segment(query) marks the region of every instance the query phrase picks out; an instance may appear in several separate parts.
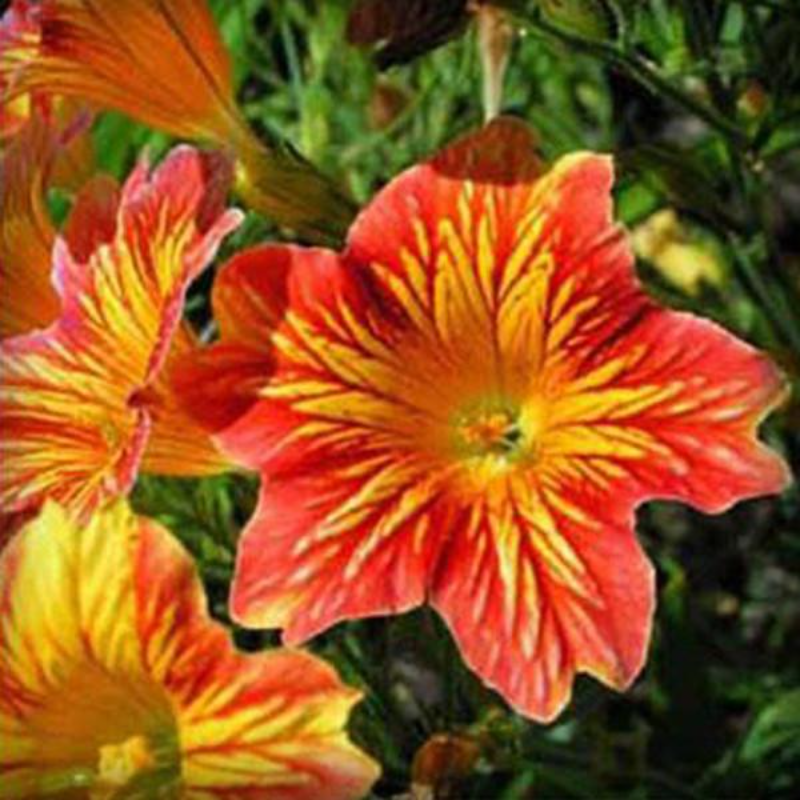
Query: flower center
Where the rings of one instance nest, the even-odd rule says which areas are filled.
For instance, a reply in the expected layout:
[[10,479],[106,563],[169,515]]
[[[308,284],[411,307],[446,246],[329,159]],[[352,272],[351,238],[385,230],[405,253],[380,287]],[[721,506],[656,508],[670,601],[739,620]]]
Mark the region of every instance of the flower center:
[[524,409],[514,402],[502,397],[484,397],[479,400],[463,406],[452,416],[450,431],[451,445],[457,458],[467,461],[476,466],[478,462],[494,465],[501,470],[532,455],[535,443],[532,438],[535,432],[529,423]]
[[98,780],[101,784],[118,787],[123,786],[130,782],[133,777],[142,772],[152,769],[156,766],[156,759],[151,749],[147,738],[140,735],[131,737],[120,743],[101,746],[99,750],[98,775]]
[[511,457],[518,446],[522,437],[522,432],[513,414],[506,410],[494,410],[488,409],[473,415],[468,415],[457,425],[457,435],[464,450],[471,455],[488,455],[492,454]]

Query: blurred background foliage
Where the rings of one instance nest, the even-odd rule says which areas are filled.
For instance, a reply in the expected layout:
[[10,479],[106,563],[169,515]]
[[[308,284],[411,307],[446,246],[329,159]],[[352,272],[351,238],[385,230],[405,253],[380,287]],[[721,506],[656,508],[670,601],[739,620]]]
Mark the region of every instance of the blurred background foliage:
[[[581,679],[569,711],[551,727],[533,725],[515,715],[466,671],[446,630],[431,611],[340,625],[311,644],[366,694],[352,721],[353,736],[385,766],[375,798],[786,798],[800,796],[800,500],[796,487],[781,497],[742,504],[727,514],[711,518],[670,503],[651,503],[639,513],[639,534],[659,570],[659,606],[649,664],[631,693],[621,697]],[[793,398],[771,419],[764,434],[797,468],[800,458],[800,4],[795,0],[520,0],[508,2],[517,30],[502,108],[536,127],[546,160],[575,149],[607,150],[616,156],[618,216],[632,229],[641,277],[650,293],[667,305],[703,314],[773,354],[794,384]],[[386,181],[481,121],[481,73],[474,31],[462,24],[444,45],[408,63],[380,72],[367,51],[346,45],[348,0],[215,0],[213,8],[234,58],[237,87],[247,115],[257,128],[281,135],[365,203]],[[201,481],[141,478],[134,504],[167,524],[197,557],[216,615],[223,620],[237,537],[255,502],[258,481],[251,476],[237,475]],[[145,145],[157,156],[170,140],[110,113],[96,123],[98,161],[107,170],[122,177]],[[226,254],[263,239],[293,238],[253,215],[225,247]],[[207,302],[213,269],[194,286],[188,313],[209,338],[214,333]],[[254,650],[277,642],[276,634],[235,631],[239,645]]]

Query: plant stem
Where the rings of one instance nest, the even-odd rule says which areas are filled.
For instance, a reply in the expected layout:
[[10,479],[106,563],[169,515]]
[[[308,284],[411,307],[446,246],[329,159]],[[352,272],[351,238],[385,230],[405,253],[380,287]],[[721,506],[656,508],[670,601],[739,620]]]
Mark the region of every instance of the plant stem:
[[731,162],[733,179],[744,202],[751,230],[760,231],[765,238],[768,264],[778,283],[787,293],[773,291],[771,285],[765,280],[761,271],[753,266],[742,243],[732,232],[730,236],[736,265],[744,284],[748,288],[764,310],[775,328],[792,348],[797,348],[800,352],[800,325],[787,298],[789,293],[794,293],[793,288],[778,265],[778,250],[772,237],[761,200],[763,193],[754,191],[739,153],[733,148],[729,148],[729,158]]
[[621,68],[630,76],[656,95],[665,96],[691,113],[700,118],[740,149],[745,150],[750,146],[749,137],[739,126],[712,107],[680,89],[655,69],[653,65],[640,55],[625,51],[617,44],[585,38],[568,32],[529,12],[522,12],[515,8],[515,15],[521,24],[564,42],[579,51]]

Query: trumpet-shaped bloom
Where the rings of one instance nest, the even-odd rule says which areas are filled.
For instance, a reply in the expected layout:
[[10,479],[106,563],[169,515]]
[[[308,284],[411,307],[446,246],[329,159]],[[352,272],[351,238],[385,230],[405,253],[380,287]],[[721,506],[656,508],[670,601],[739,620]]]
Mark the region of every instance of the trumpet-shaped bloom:
[[11,136],[18,132],[29,118],[35,101],[28,92],[12,92],[18,79],[21,68],[37,53],[39,43],[38,4],[29,0],[12,0],[11,4],[0,20],[0,138]]
[[255,798],[290,800],[361,797],[378,775],[376,765],[349,742],[344,725],[360,693],[343,685],[330,666],[303,652],[278,650],[256,655],[241,655],[231,647],[224,629],[209,619],[192,559],[164,529],[147,519],[134,517],[123,502],[116,502],[79,527],[58,505],[47,503],[40,516],[24,527],[0,557],[0,775],[4,798],[74,797]]
[[314,249],[266,248],[235,260],[225,271],[226,283],[238,283],[252,308],[286,306],[268,341],[271,372],[267,385],[253,383],[252,359],[244,359],[242,385],[254,388],[218,438],[232,455],[263,473],[260,503],[241,540],[231,600],[234,617],[248,626],[282,627],[286,642],[298,643],[342,619],[404,611],[428,600],[445,617],[468,664],[520,711],[538,720],[552,719],[568,700],[575,672],[588,672],[615,689],[627,687],[643,666],[654,604],[653,571],[634,537],[634,508],[654,497],[680,499],[708,512],[719,512],[741,498],[780,491],[788,479],[784,463],[756,440],[756,425],[783,394],[782,380],[768,359],[708,321],[658,308],[639,288],[624,233],[612,223],[610,159],[586,153],[567,156],[543,175],[527,128],[504,119],[393,181],[355,221],[344,255]]
[[52,165],[56,148],[54,137],[41,118],[35,118],[9,143],[0,160],[0,280],[3,289],[0,299],[0,339],[47,326],[57,318],[60,308],[58,296],[50,281],[51,267],[51,252],[55,239],[55,231],[44,204],[45,185]]
[[188,331],[179,328],[185,293],[190,282],[211,259],[221,239],[240,222],[238,211],[223,212],[220,193],[207,158],[190,148],[178,148],[150,178],[146,164],[138,166],[118,196],[101,181],[79,201],[68,229],[69,240],[58,239],[54,249],[54,283],[60,294],[61,314],[50,327],[2,342],[3,372],[0,393],[3,469],[0,473],[0,504],[6,513],[36,508],[49,496],[82,514],[104,497],[128,490],[144,455],[146,468],[156,471],[196,474],[220,470],[226,463],[201,430],[179,411],[169,378],[170,350],[184,353],[194,344]]
[[[87,178],[86,173],[92,160],[85,129],[89,116],[81,109],[70,108],[67,103],[60,103],[53,113],[44,114],[35,109],[27,122],[7,144],[0,159],[0,280],[3,290],[0,300],[0,339],[47,326],[57,318],[61,304],[51,281],[51,252],[57,235],[45,205],[45,193],[50,186],[82,185]],[[78,205],[86,205],[84,199],[78,201]]]
[[55,94],[78,98],[101,107],[114,108],[147,124],[182,137],[210,140],[237,156],[236,180],[240,192],[253,207],[281,222],[322,238],[337,238],[352,218],[352,204],[334,185],[290,149],[278,142],[263,144],[252,133],[235,103],[230,60],[205,0],[42,0],[36,3],[36,16],[27,23],[34,28],[14,60],[14,79],[9,88],[9,98]]
[[28,51],[16,59],[14,91],[30,91],[78,96],[102,106],[110,106],[128,113],[146,123],[181,136],[223,140],[242,124],[234,103],[229,59],[206,3],[193,0],[122,0],[91,2],[84,0],[41,0],[36,3],[36,17],[29,22]]

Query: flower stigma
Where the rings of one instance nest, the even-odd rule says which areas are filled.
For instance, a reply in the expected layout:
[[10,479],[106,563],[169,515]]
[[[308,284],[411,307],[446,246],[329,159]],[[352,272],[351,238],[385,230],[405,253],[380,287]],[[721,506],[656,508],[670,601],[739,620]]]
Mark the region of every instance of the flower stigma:
[[477,456],[486,455],[494,455],[511,459],[520,446],[522,438],[522,431],[519,425],[516,413],[506,409],[493,409],[489,408],[466,414],[457,424],[457,435],[461,449],[465,455]]
[[101,784],[118,787],[127,785],[135,776],[156,766],[156,759],[145,736],[138,735],[129,738],[120,743],[101,746],[99,750],[98,775],[98,780]]

